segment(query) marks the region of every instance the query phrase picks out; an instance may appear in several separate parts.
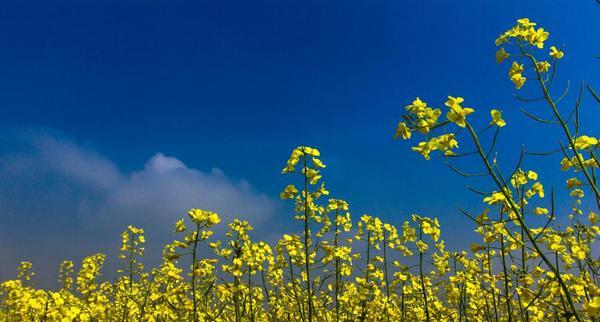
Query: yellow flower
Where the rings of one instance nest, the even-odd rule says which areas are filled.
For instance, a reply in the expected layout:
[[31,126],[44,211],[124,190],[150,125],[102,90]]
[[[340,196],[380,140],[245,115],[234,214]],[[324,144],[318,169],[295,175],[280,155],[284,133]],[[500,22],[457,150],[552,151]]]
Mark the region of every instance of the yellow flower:
[[596,224],[598,222],[599,218],[598,214],[594,213],[595,212],[590,212],[588,216],[588,219],[591,224]]
[[427,104],[421,100],[420,99],[418,96],[412,103],[412,104],[406,106],[405,109],[410,112],[413,113],[417,113],[427,107]]
[[416,242],[416,245],[420,252],[422,253],[426,251],[429,247],[426,243],[420,240]]
[[596,138],[585,135],[582,135],[576,138],[575,137],[574,144],[576,149],[581,150],[588,150],[593,149],[599,146],[600,141]]
[[443,152],[445,156],[454,155],[456,154],[451,150],[458,147],[458,143],[455,139],[455,134],[451,133],[452,134],[445,134],[435,138],[432,138],[432,141],[434,141],[437,149]]
[[482,250],[485,250],[486,248],[485,246],[479,245],[475,243],[471,243],[471,244],[470,248],[473,253],[476,253]]
[[524,185],[528,182],[526,174],[520,169],[518,169],[511,178],[511,180],[510,181],[512,186],[516,188],[520,186]]
[[506,201],[506,198],[502,192],[494,192],[489,196],[484,198],[483,201],[484,202],[489,203],[487,204],[491,205],[499,203],[502,203]]
[[556,234],[552,234],[548,236],[547,241],[547,247],[548,249],[553,251],[562,252],[566,251],[566,246],[561,243],[562,241],[562,237]]
[[181,219],[177,221],[175,227],[175,232],[181,232],[186,230],[187,229],[184,223],[184,221],[185,220]]
[[218,224],[221,220],[217,214],[212,212],[211,212],[208,217],[208,222],[212,225]]
[[502,119],[502,115],[501,111],[494,109],[492,109],[491,112],[492,120],[490,123],[490,125],[496,125],[499,127],[504,127],[506,124],[505,120]]
[[582,198],[584,197],[584,193],[582,189],[580,189],[576,188],[571,191],[570,196],[578,198]]
[[549,63],[546,61],[542,61],[540,62],[536,62],[536,67],[540,72],[544,73],[548,72],[550,67],[551,67],[550,63]]
[[527,172],[527,178],[531,180],[537,180],[538,178],[538,174],[535,172],[530,170],[530,171]]
[[188,214],[193,221],[198,224],[204,224],[208,227],[219,223],[220,222],[220,218],[219,217],[216,213],[201,209],[192,209],[190,210],[189,210]]
[[315,157],[312,157],[312,161],[314,166],[318,168],[325,168],[326,166],[321,160]]
[[283,193],[282,191],[280,194],[280,198],[283,199],[293,199],[298,192],[297,188],[292,184],[285,186]]
[[524,70],[524,66],[523,64],[519,64],[515,61],[513,61],[513,62],[510,69],[509,70],[509,76],[510,80],[514,83],[517,89],[520,89],[524,84],[526,80],[526,78],[522,76],[522,74]]
[[594,317],[598,317],[600,314],[600,296],[595,296],[592,300],[584,304],[584,307],[586,311],[590,316]]
[[407,126],[405,122],[400,122],[397,127],[396,133],[394,135],[394,139],[395,139],[399,136],[406,140],[410,139],[411,135],[411,131],[410,130]]
[[509,57],[510,57],[510,54],[506,52],[504,48],[502,47],[496,52],[495,57],[496,55],[496,62],[499,64]]
[[525,38],[528,41],[533,45],[540,49],[543,48],[544,43],[548,38],[549,37],[549,33],[547,32],[542,28],[537,29],[531,28],[528,32]]
[[303,168],[303,172],[309,180],[310,184],[314,185],[315,184],[323,177],[319,174],[319,171],[314,169],[308,168],[305,172]]
[[536,23],[533,22],[528,19],[530,18],[521,18],[517,20],[517,22],[518,24],[525,28],[528,28],[536,26]]
[[414,151],[417,152],[423,156],[426,160],[430,160],[430,153],[435,150],[435,146],[432,142],[428,141],[429,142],[419,142],[417,146],[410,148]]
[[511,76],[511,81],[515,84],[515,88],[518,89],[519,89],[525,84],[526,80],[526,78],[521,75],[523,74],[513,74],[515,75]]
[[450,107],[454,105],[459,105],[464,102],[464,99],[461,97],[456,97],[448,96],[448,99],[446,103],[444,104],[449,107]]
[[534,183],[531,189],[534,193],[538,194],[540,198],[544,198],[544,192],[543,185],[539,182],[535,182],[537,183]]
[[508,42],[509,34],[506,32],[498,37],[495,41],[495,45],[498,46],[499,46]]
[[[417,97],[412,104],[406,106],[405,108],[410,114],[410,125],[417,129],[420,133],[425,134],[429,133],[430,128],[436,125],[439,115],[441,115],[441,111],[439,109],[435,109],[428,107],[426,103],[421,100]],[[398,128],[400,136],[405,131],[409,129],[402,128],[407,125],[399,124]],[[410,137],[409,132],[404,135]]]
[[566,157],[561,160],[561,170],[565,171],[569,169],[573,166],[573,164],[570,159],[569,159]]
[[465,100],[461,97],[456,97],[448,96],[448,100],[446,101],[445,105],[451,109],[446,115],[448,119],[456,124],[460,127],[466,127],[466,116],[474,112],[474,109],[466,107],[464,109],[460,104]]
[[583,183],[576,178],[575,177],[567,179],[566,184],[566,189],[569,190],[575,187],[581,186],[582,184]]
[[582,247],[576,244],[572,244],[574,245],[571,245],[571,252],[574,256],[576,258],[580,260],[584,260],[586,257],[587,252],[586,251],[585,247]]
[[300,151],[302,151],[304,154],[316,157],[320,157],[320,153],[318,149],[310,147],[305,146],[303,147],[299,147]]
[[562,59],[564,56],[564,52],[560,50],[558,50],[555,46],[551,46],[550,49],[550,56],[555,59]]
[[423,233],[427,235],[431,236],[432,239],[437,242],[439,239],[441,232],[437,218],[433,220],[427,219],[422,221],[422,225]]

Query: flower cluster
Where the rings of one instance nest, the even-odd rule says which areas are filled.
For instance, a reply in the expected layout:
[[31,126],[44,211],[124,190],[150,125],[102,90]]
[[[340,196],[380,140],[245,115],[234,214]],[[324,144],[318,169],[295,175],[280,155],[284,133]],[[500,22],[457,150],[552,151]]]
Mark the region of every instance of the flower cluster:
[[[524,58],[532,58],[532,49],[543,49],[545,41],[549,39],[549,33],[542,28],[536,28],[537,24],[531,21],[527,18],[518,19],[516,25],[512,28],[506,31],[496,39],[495,44],[501,48],[496,53],[496,60],[498,64],[512,56],[519,59]],[[508,76],[518,90],[524,85],[527,80],[523,75],[525,71],[525,65],[517,61],[513,61],[508,73]],[[534,60],[532,65],[537,74],[547,73],[551,67],[551,63],[545,60],[540,61]],[[554,60],[558,60],[564,58],[564,52],[551,45],[549,55]],[[518,53],[510,53],[506,51],[505,46],[514,46],[518,48]]]

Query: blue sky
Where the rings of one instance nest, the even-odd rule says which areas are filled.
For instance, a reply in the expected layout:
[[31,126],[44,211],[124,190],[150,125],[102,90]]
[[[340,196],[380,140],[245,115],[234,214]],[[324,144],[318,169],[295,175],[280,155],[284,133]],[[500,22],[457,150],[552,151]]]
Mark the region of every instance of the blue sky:
[[[480,197],[467,194],[465,185],[487,184],[462,179],[444,167],[440,160],[426,162],[410,151],[410,145],[390,139],[405,105],[417,96],[440,108],[447,95],[464,96],[467,104],[479,110],[473,117],[487,123],[489,108],[503,109],[507,123],[497,148],[510,168],[521,142],[540,150],[556,147],[555,130],[532,123],[517,111],[524,105],[511,96],[515,89],[505,76],[508,66],[495,64],[493,40],[518,18],[529,17],[551,32],[549,43],[564,47],[566,55],[559,72],[560,85],[571,79],[575,89],[583,79],[600,88],[599,56],[600,6],[593,0],[582,1],[339,1],[97,1],[9,2],[0,8],[0,133],[0,179],[0,215],[5,219],[0,276],[14,272],[16,261],[31,258],[40,271],[46,260],[51,274],[60,259],[108,249],[118,242],[117,234],[128,223],[150,226],[156,234],[185,213],[185,207],[211,206],[242,217],[247,208],[258,229],[270,233],[293,230],[292,215],[277,194],[291,179],[279,173],[290,152],[297,144],[319,147],[328,166],[323,177],[334,195],[350,201],[355,219],[365,211],[399,224],[413,212],[440,217],[450,246],[464,245],[463,233],[471,230],[470,223],[455,210],[458,205],[478,211]],[[563,186],[563,174],[554,174],[558,160],[529,160],[549,185]],[[584,101],[585,130],[598,136],[600,115],[589,98]],[[466,168],[479,168],[477,160],[460,162]],[[207,190],[207,182],[219,187],[215,194]],[[543,107],[531,105],[532,109],[543,115]],[[158,200],[166,208],[158,210],[153,203]],[[161,241],[170,239],[169,235],[155,238]],[[523,94],[535,92],[526,86]],[[567,101],[573,102],[575,90]]]

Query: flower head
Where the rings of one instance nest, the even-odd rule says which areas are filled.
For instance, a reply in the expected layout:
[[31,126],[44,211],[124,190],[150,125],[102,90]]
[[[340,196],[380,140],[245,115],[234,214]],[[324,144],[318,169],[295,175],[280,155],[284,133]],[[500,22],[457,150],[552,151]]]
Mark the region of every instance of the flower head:
[[557,59],[562,59],[564,56],[564,52],[560,50],[558,50],[555,46],[551,46],[550,49],[550,54],[549,54],[552,58]]
[[490,125],[495,125],[499,127],[504,127],[506,124],[505,120],[502,119],[502,114],[499,110],[493,109],[490,111],[491,117],[492,115],[492,120],[490,123]]
[[510,54],[506,52],[504,48],[502,46],[496,53],[496,60],[498,64],[502,63],[503,61],[509,57],[510,57]]
[[467,107],[463,108],[460,104],[465,100],[461,97],[456,97],[448,96],[448,101],[444,104],[449,107],[450,111],[446,115],[448,119],[456,124],[460,127],[466,127],[466,116],[474,112],[474,109]]

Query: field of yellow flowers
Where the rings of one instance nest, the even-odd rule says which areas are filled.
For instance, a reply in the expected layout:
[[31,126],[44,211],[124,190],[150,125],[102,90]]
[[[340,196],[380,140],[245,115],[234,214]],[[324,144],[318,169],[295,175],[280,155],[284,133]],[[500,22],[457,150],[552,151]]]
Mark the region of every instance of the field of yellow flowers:
[[[600,261],[595,243],[600,233],[597,213],[600,203],[600,194],[597,169],[600,165],[597,154],[600,147],[598,138],[579,133],[579,101],[566,114],[558,107],[566,93],[553,93],[556,66],[565,54],[554,46],[544,46],[550,34],[527,19],[519,19],[515,26],[497,37],[497,62],[510,61],[508,77],[518,90],[527,84],[539,88],[543,98],[536,102],[546,106],[553,117],[544,120],[526,111],[527,115],[562,132],[564,143],[555,152],[564,156],[558,168],[572,173],[565,186],[574,202],[569,213],[556,213],[553,193],[547,193],[534,169],[521,169],[521,161],[512,173],[502,173],[493,150],[501,127],[508,126],[499,110],[486,111],[490,123],[484,129],[475,129],[469,119],[474,112],[461,97],[447,97],[444,114],[418,97],[408,106],[394,136],[406,140],[422,138],[412,149],[428,160],[437,151],[448,160],[463,157],[476,158],[485,169],[484,173],[467,173],[449,164],[451,169],[464,176],[485,177],[495,187],[493,192],[481,192],[481,199],[487,208],[479,214],[464,212],[481,238],[464,251],[446,250],[438,219],[417,215],[397,226],[366,214],[353,219],[344,200],[328,198],[329,193],[322,181],[321,170],[326,167],[317,149],[304,146],[294,149],[282,172],[290,177],[290,182],[281,193],[281,198],[293,201],[300,234],[285,235],[274,245],[252,239],[252,226],[242,219],[228,223],[225,241],[213,238],[213,227],[222,224],[218,214],[202,209],[190,209],[187,218],[177,221],[174,228],[177,239],[164,247],[162,263],[156,268],[146,268],[142,263],[145,242],[144,229],[130,226],[122,233],[119,277],[113,281],[101,280],[105,254],[90,255],[79,264],[64,260],[59,269],[60,290],[43,290],[31,285],[32,264],[21,262],[17,278],[0,283],[0,321],[395,321],[600,321]],[[473,146],[473,152],[457,153],[459,139]],[[570,224],[563,227],[553,224],[557,217]],[[600,103],[599,95],[589,86],[589,93]]]

